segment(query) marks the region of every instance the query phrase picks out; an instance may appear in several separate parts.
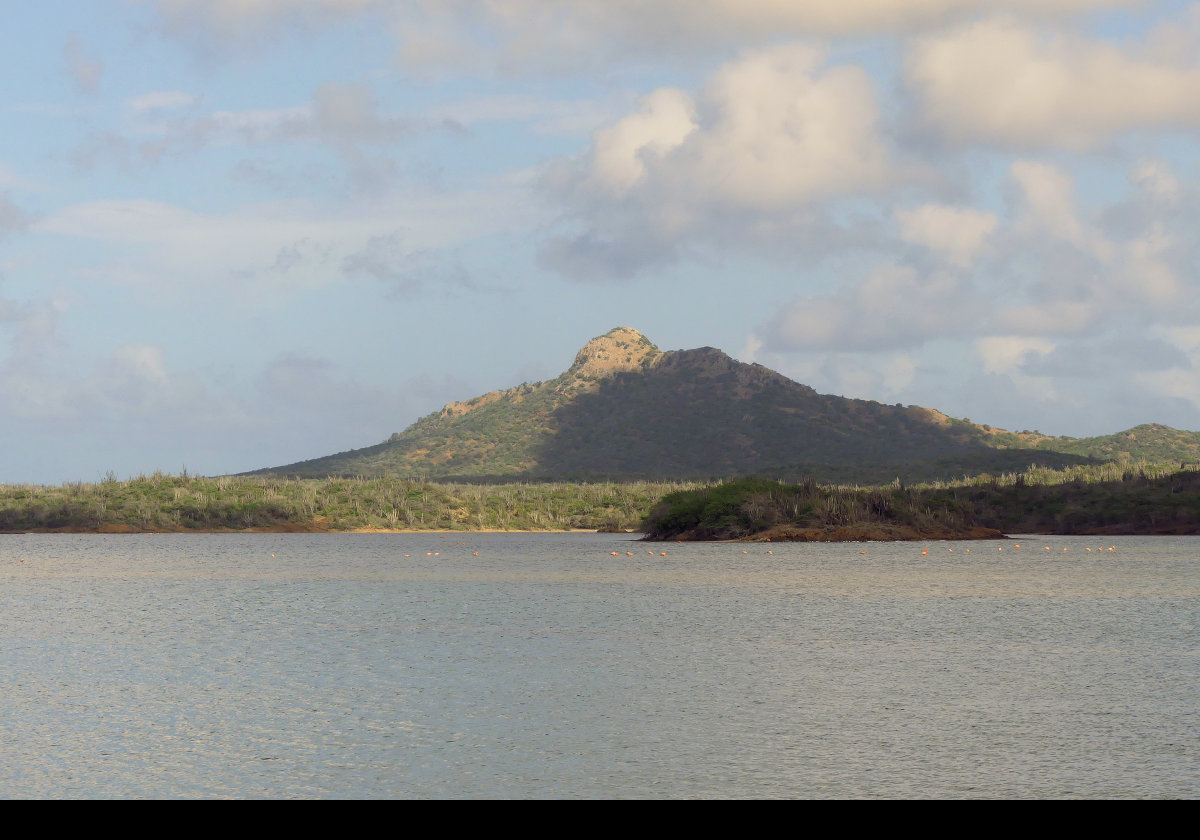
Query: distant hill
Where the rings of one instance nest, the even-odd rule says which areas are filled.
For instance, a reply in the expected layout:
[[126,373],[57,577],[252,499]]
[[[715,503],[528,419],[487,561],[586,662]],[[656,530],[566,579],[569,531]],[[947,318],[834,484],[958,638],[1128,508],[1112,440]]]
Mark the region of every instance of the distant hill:
[[761,365],[741,363],[712,347],[663,352],[635,329],[619,327],[585,344],[568,370],[553,380],[520,386],[449,404],[380,444],[255,472],[302,476],[389,475],[475,481],[689,479],[755,475],[791,480],[808,475],[822,480],[850,482],[912,481],[1027,468],[1032,464],[1059,466],[1147,454],[1172,460],[1199,460],[1200,435],[1152,425],[1096,439],[1050,438],[1033,432],[1013,433],[949,417],[933,409],[822,395]]
[[1041,450],[1075,454],[1106,461],[1133,460],[1191,463],[1200,463],[1200,432],[1183,431],[1159,424],[1143,424],[1122,432],[1106,436],[1078,439],[1067,437],[1039,439],[1033,447]]

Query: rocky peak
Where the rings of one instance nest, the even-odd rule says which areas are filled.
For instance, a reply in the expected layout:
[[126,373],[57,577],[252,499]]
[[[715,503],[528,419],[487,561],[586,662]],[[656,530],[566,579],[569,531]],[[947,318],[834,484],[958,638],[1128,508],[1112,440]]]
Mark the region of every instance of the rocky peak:
[[627,327],[618,327],[588,342],[578,353],[568,373],[574,378],[599,379],[624,371],[640,370],[653,365],[663,354],[659,349],[637,330]]

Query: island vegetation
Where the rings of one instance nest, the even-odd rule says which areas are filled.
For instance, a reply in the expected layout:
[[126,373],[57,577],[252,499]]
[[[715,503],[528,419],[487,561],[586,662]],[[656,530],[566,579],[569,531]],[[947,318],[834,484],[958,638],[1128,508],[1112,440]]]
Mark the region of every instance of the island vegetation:
[[843,487],[821,485],[812,480],[791,484],[755,478],[668,493],[647,517],[644,526],[647,539],[700,540],[744,539],[817,541],[842,540],[962,539],[995,537],[1007,533],[1082,534],[1200,534],[1200,470],[1160,464],[1123,465],[1112,463],[1055,470],[1036,467],[1018,474],[992,475],[907,487],[898,481],[889,486]]
[[651,539],[920,539],[994,537],[1004,533],[1111,534],[1200,533],[1200,471],[1177,464],[1113,463],[1054,469],[1037,466],[1021,471],[910,485],[899,481],[873,486],[821,484],[811,477],[791,484],[771,479],[743,478],[722,482],[651,482],[462,484],[380,477],[298,479],[273,476],[202,476],[158,473],[120,480],[111,475],[96,483],[0,486],[0,531],[127,532],[427,530],[465,531],[572,530],[642,531]]

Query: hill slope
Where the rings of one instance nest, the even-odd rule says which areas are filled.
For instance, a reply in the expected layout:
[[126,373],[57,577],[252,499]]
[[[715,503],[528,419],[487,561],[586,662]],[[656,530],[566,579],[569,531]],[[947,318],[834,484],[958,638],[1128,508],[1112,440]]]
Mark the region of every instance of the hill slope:
[[[951,418],[934,410],[822,395],[761,365],[740,363],[715,348],[662,352],[635,329],[620,327],[585,344],[567,371],[552,380],[491,392],[464,402],[453,402],[378,445],[255,472],[305,476],[344,475],[388,475],[477,480],[682,479],[757,474],[786,479],[812,474],[824,480],[868,482],[924,479],[1023,469],[1033,463],[1054,466],[1113,458],[1116,451],[1141,456],[1125,433],[1102,439],[1049,438],[1035,433],[1017,434]],[[1159,454],[1190,441],[1200,453],[1200,436],[1159,427],[1159,434],[1137,433]]]

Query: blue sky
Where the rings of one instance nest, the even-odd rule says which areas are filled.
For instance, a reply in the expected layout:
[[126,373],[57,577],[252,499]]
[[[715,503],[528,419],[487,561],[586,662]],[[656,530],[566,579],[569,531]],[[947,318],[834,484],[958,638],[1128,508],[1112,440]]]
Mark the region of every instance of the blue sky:
[[585,341],[619,324],[637,327],[664,350],[708,346],[776,369],[823,392],[927,406],[1004,428],[1080,436],[1111,433],[1147,421],[1200,430],[1200,306],[1196,220],[1200,215],[1200,4],[1146,0],[662,0],[658,2],[519,0],[65,0],[6,5],[0,63],[0,482],[55,483],[153,471],[236,472],[375,443],[449,401],[558,374]]

